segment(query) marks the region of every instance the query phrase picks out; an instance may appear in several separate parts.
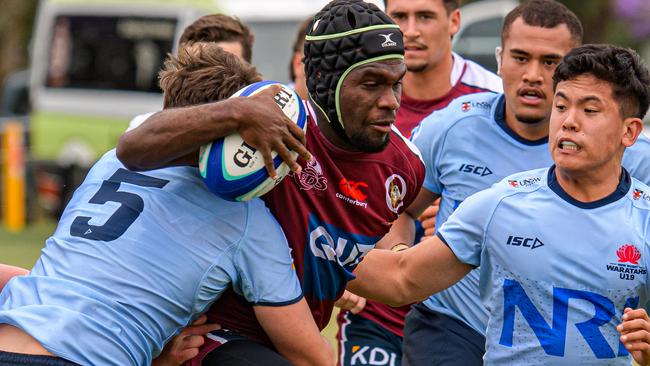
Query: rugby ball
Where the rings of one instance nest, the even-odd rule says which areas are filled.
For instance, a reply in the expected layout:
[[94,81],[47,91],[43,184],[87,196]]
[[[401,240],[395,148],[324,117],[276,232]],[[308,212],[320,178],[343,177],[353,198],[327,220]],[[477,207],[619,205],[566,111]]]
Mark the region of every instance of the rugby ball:
[[[262,154],[248,144],[238,134],[234,134],[205,145],[200,148],[199,167],[201,176],[210,191],[224,199],[232,201],[247,201],[265,194],[281,181],[290,171],[289,167],[274,150],[272,155],[277,175],[277,179],[271,179],[265,168]],[[289,119],[295,123],[305,132],[307,124],[307,118],[305,108],[301,99],[293,89],[281,83],[273,81],[262,81],[247,86],[235,93],[232,97],[246,97],[254,95],[274,84],[279,84],[283,88],[275,97],[275,101]],[[294,160],[297,156],[297,152],[292,152]]]

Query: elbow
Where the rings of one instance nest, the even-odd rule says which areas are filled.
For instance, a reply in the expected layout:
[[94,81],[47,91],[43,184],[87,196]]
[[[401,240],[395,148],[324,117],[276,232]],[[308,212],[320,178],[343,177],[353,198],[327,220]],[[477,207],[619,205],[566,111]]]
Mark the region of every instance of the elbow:
[[145,167],[142,167],[140,163],[135,158],[136,154],[134,154],[130,147],[133,143],[131,140],[129,132],[122,135],[119,139],[118,143],[116,147],[116,155],[118,159],[124,166],[130,170],[135,171],[140,171],[146,169]]

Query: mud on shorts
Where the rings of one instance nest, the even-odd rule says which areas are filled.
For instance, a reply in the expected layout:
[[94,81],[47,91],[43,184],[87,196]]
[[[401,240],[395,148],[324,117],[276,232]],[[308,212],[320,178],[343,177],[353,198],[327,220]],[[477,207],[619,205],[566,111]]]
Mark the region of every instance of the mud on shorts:
[[361,366],[365,365],[382,366],[398,366],[401,364],[402,344],[402,338],[394,334],[385,328],[372,321],[346,311],[345,314],[337,317],[339,325],[339,331],[337,335],[339,350],[337,365],[342,366]]
[[186,362],[185,366],[232,366],[251,365],[290,366],[290,362],[273,349],[262,344],[251,340],[235,332],[223,329],[208,333],[205,337],[205,343],[200,349],[198,355],[190,361]]

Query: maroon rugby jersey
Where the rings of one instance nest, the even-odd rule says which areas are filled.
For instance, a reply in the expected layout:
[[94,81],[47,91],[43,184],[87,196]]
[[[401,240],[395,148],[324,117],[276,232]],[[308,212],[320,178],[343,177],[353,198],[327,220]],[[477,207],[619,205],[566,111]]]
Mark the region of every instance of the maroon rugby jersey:
[[499,77],[475,63],[464,59],[458,55],[453,53],[454,61],[450,78],[452,87],[448,93],[441,97],[433,100],[418,100],[410,98],[403,92],[400,107],[397,113],[395,125],[404,136],[410,137],[412,131],[420,122],[425,117],[434,111],[439,110],[445,107],[454,99],[460,96],[474,93],[490,91],[497,92],[502,92],[502,83]]
[[[420,122],[424,118],[434,111],[444,108],[454,99],[463,95],[488,91],[500,92],[502,88],[502,83],[499,77],[473,62],[465,60],[454,52],[454,63],[451,76],[452,89],[441,98],[425,101],[413,99],[402,93],[400,108],[397,113],[395,126],[401,131],[404,136],[410,136],[411,132]],[[396,308],[376,302],[368,300],[364,309],[359,315],[375,322],[397,335],[403,338],[403,330],[406,313],[410,310],[410,306]],[[339,326],[343,321],[343,311],[338,318]]]
[[[330,320],[334,302],[340,297],[348,281],[354,278],[352,271],[362,258],[389,229],[391,224],[416,197],[424,178],[424,166],[415,147],[393,128],[388,146],[380,153],[350,152],[337,147],[327,140],[316,124],[313,109],[308,105],[309,114],[306,146],[314,158],[309,164],[302,159],[297,160],[303,169],[300,175],[290,175],[264,197],[267,205],[282,227],[289,243],[296,271],[300,279],[304,295],[321,330]],[[268,343],[268,339],[255,318],[251,305],[231,291],[227,291],[212,307],[208,313],[209,319],[220,324],[225,328],[237,331],[252,339]]]

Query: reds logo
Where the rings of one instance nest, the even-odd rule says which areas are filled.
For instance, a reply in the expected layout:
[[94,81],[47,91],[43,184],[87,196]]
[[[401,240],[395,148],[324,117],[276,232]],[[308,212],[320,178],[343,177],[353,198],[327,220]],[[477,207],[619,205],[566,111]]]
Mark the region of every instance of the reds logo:
[[627,262],[638,266],[638,261],[641,257],[640,251],[633,245],[629,244],[625,244],[618,249],[616,253],[619,259],[618,262],[623,263]]
[[356,182],[350,181],[345,178],[342,178],[339,184],[339,188],[344,195],[364,203],[368,196],[361,191],[361,187],[368,188],[368,184],[362,181]]
[[309,190],[314,189],[320,191],[327,190],[327,178],[324,178],[322,168],[315,158],[313,160],[308,162],[306,167],[302,170],[300,174],[296,174],[290,173],[293,177],[296,182],[299,186],[301,190]]

